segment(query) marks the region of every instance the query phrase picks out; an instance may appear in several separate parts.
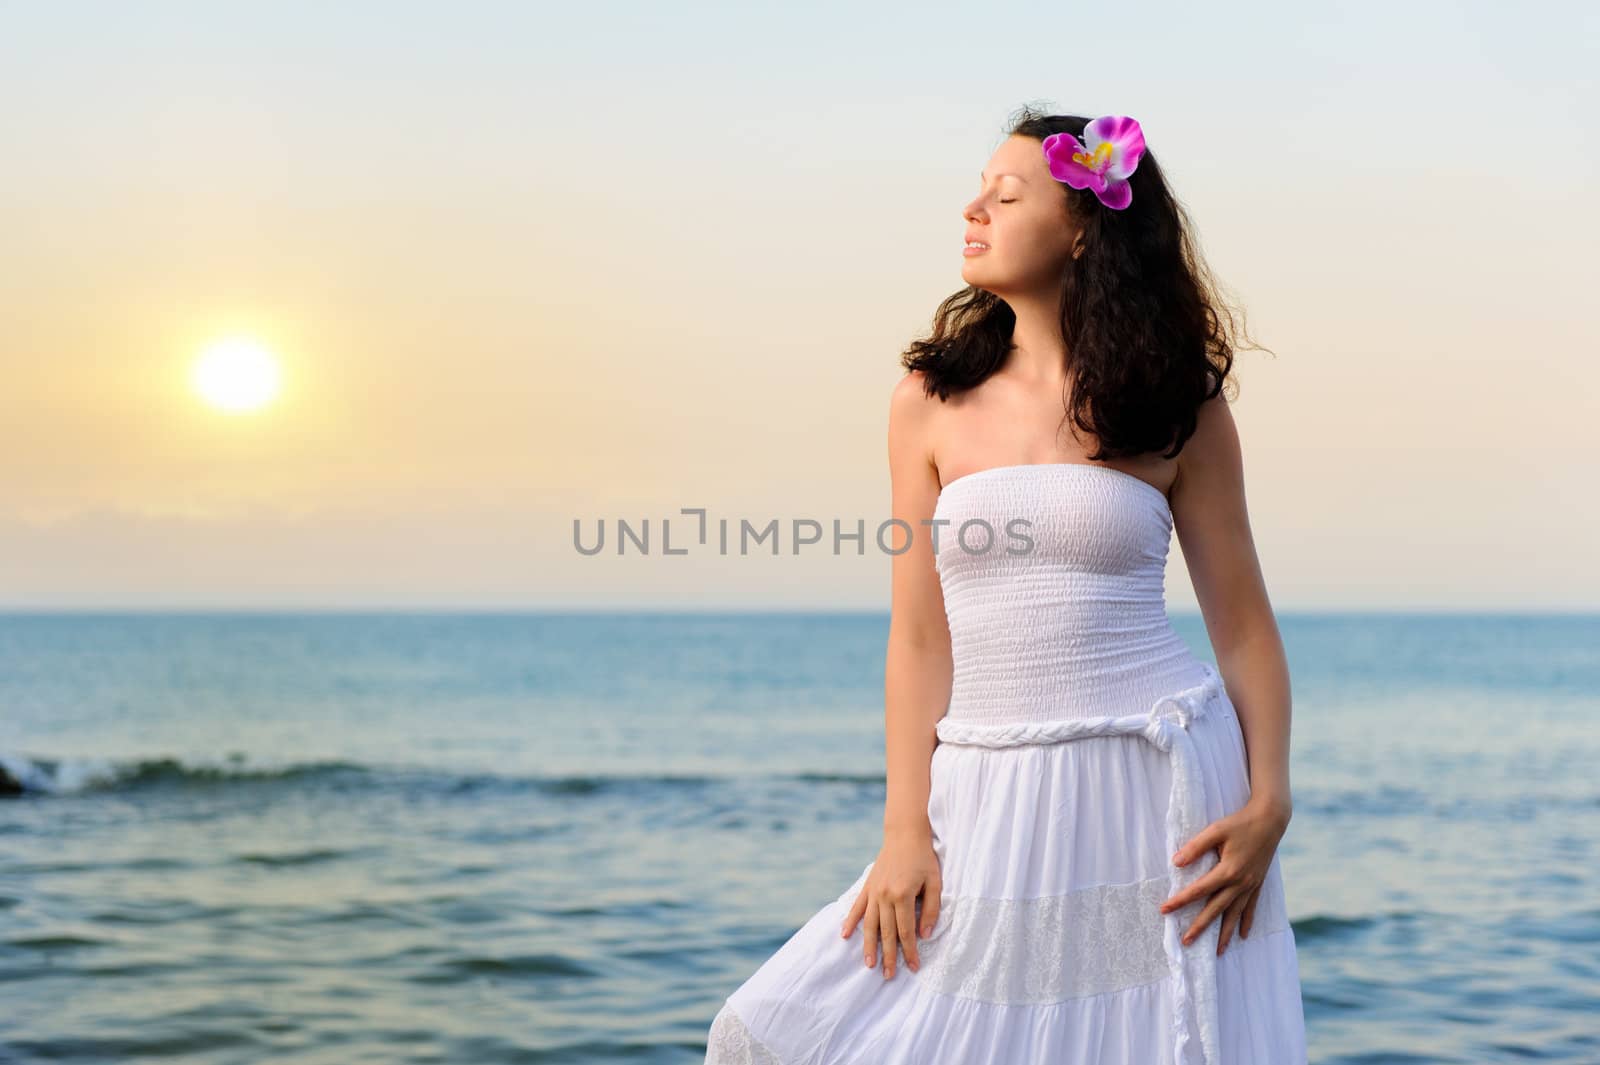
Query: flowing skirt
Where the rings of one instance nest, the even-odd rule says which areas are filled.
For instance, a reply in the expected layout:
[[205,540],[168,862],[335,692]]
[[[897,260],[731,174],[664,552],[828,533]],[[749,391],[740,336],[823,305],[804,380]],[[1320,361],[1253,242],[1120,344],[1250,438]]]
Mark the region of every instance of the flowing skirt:
[[1275,855],[1258,898],[1249,937],[1234,936],[1218,956],[1219,916],[1188,946],[1179,941],[1205,904],[1202,898],[1163,916],[1160,904],[1216,865],[1215,849],[1179,868],[1170,856],[1204,826],[1242,806],[1249,797],[1248,762],[1237,714],[1215,670],[1206,663],[1204,683],[1160,699],[1146,714],[994,726],[943,718],[932,758],[928,814],[942,874],[941,904],[932,936],[919,940],[921,967],[913,972],[899,959],[891,980],[866,965],[863,926],[846,939],[839,932],[872,867],[804,924],[723,1003],[709,1030],[706,1065],[1287,1065],[1305,1065],[1307,1053],[1295,938],[1290,927],[1279,860]]

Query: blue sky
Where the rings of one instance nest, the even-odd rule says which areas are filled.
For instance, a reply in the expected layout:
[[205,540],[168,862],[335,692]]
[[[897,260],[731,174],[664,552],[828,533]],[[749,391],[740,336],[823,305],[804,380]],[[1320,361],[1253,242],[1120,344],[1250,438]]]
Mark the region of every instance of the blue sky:
[[[1584,5],[1358,4],[1317,11],[1261,5],[703,5],[0,3],[0,158],[4,159],[0,432],[0,606],[710,606],[887,608],[887,555],[580,557],[571,522],[660,519],[703,506],[713,519],[883,521],[889,514],[884,424],[900,351],[959,282],[961,211],[1012,110],[1023,104],[1135,116],[1197,224],[1203,250],[1271,352],[1240,352],[1238,402],[1251,516],[1274,604],[1282,608],[1592,608],[1600,604],[1600,505],[1589,488],[1600,447],[1600,331],[1592,314],[1600,17]],[[215,337],[252,335],[282,358],[286,387],[275,405],[247,419],[204,409],[184,387],[186,368]],[[1168,601],[1193,602],[1175,547]]]

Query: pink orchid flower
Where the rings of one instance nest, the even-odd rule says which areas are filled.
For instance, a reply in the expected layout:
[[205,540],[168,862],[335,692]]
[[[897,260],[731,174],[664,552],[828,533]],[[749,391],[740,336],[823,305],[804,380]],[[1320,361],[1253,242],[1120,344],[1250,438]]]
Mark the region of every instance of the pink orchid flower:
[[1125,209],[1131,201],[1131,189],[1127,180],[1134,171],[1146,148],[1140,124],[1131,117],[1107,115],[1093,119],[1085,126],[1083,142],[1067,133],[1052,134],[1043,140],[1043,149],[1050,172],[1054,178],[1076,189],[1090,188],[1104,205],[1113,209]]

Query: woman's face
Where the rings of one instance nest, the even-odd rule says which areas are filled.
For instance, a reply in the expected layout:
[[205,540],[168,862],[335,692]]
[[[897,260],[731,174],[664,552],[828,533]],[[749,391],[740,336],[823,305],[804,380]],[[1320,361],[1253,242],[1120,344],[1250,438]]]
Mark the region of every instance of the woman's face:
[[978,241],[988,246],[982,249],[963,248],[962,278],[966,283],[1003,297],[1033,292],[1051,292],[1058,288],[1065,263],[1072,255],[1077,229],[1070,218],[1063,188],[1049,173],[1040,139],[1016,135],[1007,138],[991,157],[980,178],[980,193],[963,208],[966,241]]

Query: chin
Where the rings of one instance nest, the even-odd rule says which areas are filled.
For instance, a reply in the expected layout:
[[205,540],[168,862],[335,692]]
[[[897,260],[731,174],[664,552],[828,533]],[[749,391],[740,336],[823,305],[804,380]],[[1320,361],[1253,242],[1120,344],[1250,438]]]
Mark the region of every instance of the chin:
[[970,264],[964,264],[960,274],[961,278],[966,284],[995,293],[999,280],[983,270],[975,270],[970,268]]

